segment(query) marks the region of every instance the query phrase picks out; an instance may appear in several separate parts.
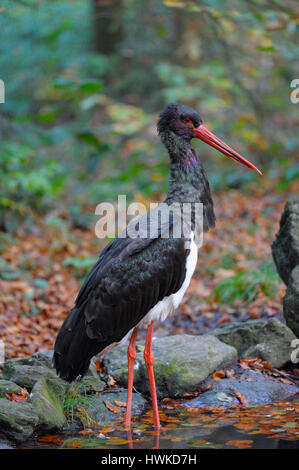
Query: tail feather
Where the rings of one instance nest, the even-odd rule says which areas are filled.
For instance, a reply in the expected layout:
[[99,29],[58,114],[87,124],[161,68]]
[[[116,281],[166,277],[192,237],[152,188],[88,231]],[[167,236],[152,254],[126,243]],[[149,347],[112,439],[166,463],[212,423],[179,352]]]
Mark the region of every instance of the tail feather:
[[83,376],[88,370],[91,358],[106,347],[99,342],[100,341],[94,339],[92,340],[87,336],[85,323],[85,319],[82,306],[81,308],[74,307],[69,313],[62,326],[56,339],[54,348],[53,365],[56,369],[58,376],[69,382],[71,382],[79,376]]

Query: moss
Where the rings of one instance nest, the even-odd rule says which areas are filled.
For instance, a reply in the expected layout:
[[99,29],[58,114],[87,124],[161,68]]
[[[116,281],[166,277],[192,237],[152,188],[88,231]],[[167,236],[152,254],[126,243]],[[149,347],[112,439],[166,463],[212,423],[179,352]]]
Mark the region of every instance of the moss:
[[58,389],[52,382],[46,379],[43,379],[36,383],[32,391],[31,403],[34,406],[39,417],[39,423],[42,428],[46,430],[59,429],[63,426],[66,420],[63,409],[62,393]]

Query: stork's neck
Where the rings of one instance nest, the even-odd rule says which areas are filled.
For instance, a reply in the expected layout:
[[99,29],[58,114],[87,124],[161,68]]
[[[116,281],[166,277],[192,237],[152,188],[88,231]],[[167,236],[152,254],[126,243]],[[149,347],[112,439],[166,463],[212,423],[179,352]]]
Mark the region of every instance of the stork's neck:
[[203,168],[191,143],[183,139],[171,132],[166,132],[161,136],[162,140],[168,151],[171,163],[170,168],[169,190],[167,195],[166,202],[170,204],[174,202],[183,203],[194,203],[199,202],[203,204],[203,208],[204,226],[205,230],[215,225],[215,218],[209,184]]

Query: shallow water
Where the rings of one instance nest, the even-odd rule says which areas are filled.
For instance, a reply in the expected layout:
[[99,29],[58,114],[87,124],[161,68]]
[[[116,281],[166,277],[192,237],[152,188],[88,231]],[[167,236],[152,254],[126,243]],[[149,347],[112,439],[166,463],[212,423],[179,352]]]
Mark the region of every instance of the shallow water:
[[117,417],[113,424],[95,428],[87,428],[73,432],[67,432],[60,434],[43,436],[36,440],[27,442],[22,448],[80,448],[123,449],[127,448],[144,449],[158,448],[163,449],[224,448],[299,448],[299,400],[277,402],[271,405],[259,406],[238,406],[227,409],[223,408],[194,408],[186,406],[186,402],[166,399],[160,403],[160,415],[162,428],[160,432],[153,430],[152,423],[152,412],[149,408],[142,416],[132,418],[131,432],[125,430],[121,417]]

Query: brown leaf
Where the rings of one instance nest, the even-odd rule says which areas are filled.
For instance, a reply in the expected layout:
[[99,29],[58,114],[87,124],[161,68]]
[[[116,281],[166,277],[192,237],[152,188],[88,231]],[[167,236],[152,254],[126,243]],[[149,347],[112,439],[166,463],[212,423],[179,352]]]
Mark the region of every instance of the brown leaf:
[[234,392],[236,397],[242,405],[246,405],[250,403],[250,401],[243,395],[239,392],[235,392],[237,391]]
[[109,375],[107,382],[108,386],[111,387],[115,386],[116,384],[116,383],[115,379],[111,376]]
[[81,447],[82,443],[79,441],[73,441],[75,442],[70,442],[66,444],[68,448],[69,447],[73,447],[78,448],[76,447]]
[[110,402],[108,401],[104,401],[103,399],[103,402],[107,408],[107,409],[116,414],[120,413],[120,408],[117,407]]
[[215,273],[215,277],[219,279],[226,279],[230,277],[235,276],[236,272],[233,270],[229,269],[219,268]]
[[230,379],[234,378],[235,374],[235,370],[233,369],[229,369],[231,370],[227,370],[225,371],[226,375],[227,378]]
[[226,375],[224,370],[219,370],[215,372],[214,373],[212,377],[213,377],[213,380],[220,380],[226,376],[224,375]]
[[122,401],[115,400],[114,402],[117,406],[122,407],[126,407],[126,403],[124,402],[120,402]]
[[29,394],[26,388],[22,388],[21,392],[19,393],[15,392],[11,393],[6,392],[6,397],[9,401],[18,402],[22,402],[26,401],[29,397]]
[[231,440],[226,442],[226,445],[231,445],[236,447],[240,449],[245,448],[251,447],[251,445],[253,442],[253,440]]
[[283,383],[291,385],[295,384],[293,382],[287,379],[281,378],[281,377],[277,380],[279,380]]
[[40,442],[47,442],[54,443],[58,445],[60,445],[65,441],[57,435],[45,435],[47,436],[42,436],[37,439],[39,443]]

